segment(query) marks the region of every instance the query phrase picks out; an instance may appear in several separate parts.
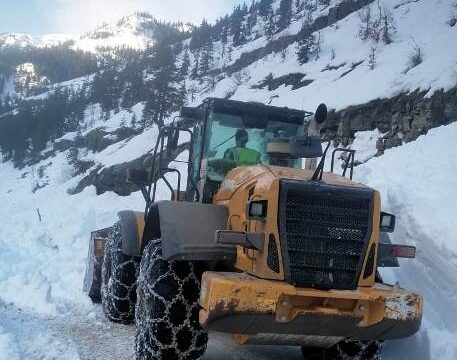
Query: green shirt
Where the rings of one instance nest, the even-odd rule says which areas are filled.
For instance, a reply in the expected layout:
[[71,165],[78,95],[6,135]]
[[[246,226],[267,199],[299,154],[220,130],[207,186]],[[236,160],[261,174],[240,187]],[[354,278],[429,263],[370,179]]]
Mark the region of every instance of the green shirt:
[[246,166],[255,165],[261,163],[261,154],[257,151],[252,149],[241,147],[234,147],[226,150],[224,157],[225,159],[234,160],[238,166]]

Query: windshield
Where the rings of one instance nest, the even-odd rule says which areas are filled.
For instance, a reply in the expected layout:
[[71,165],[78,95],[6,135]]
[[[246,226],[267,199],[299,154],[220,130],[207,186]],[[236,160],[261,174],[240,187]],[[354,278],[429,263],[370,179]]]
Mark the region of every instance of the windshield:
[[256,119],[247,119],[236,116],[211,112],[209,115],[206,136],[206,144],[208,144],[206,151],[208,178],[215,181],[222,181],[229,170],[239,166],[248,166],[258,164],[270,164],[290,167],[301,168],[301,160],[285,160],[281,164],[275,163],[275,160],[270,158],[266,151],[269,140],[276,138],[288,138],[294,136],[303,136],[304,130],[302,125],[273,121],[264,121]]

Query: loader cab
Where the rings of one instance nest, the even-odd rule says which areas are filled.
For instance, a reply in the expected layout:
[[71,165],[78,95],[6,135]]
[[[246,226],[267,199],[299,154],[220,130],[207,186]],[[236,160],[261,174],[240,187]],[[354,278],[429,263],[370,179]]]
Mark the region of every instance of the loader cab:
[[[269,144],[280,139],[304,138],[304,128],[305,118],[309,113],[302,111],[263,105],[255,103],[248,103],[230,100],[210,98],[197,108],[183,108],[181,116],[185,118],[193,118],[194,122],[192,152],[191,183],[197,185],[200,201],[209,203],[228,172],[237,166],[246,166],[258,164],[269,164],[295,168],[302,168],[302,159],[272,156],[268,150]],[[226,155],[234,149],[251,155],[241,163],[232,157]],[[243,145],[245,149],[238,149],[237,136],[241,129],[247,136],[247,141]],[[188,192],[193,190],[188,187]]]

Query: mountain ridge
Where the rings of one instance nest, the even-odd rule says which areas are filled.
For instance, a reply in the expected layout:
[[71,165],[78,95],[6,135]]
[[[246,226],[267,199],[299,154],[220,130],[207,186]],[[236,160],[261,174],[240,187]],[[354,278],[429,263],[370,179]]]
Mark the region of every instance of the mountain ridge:
[[192,29],[192,25],[180,23],[170,23],[159,21],[151,14],[147,12],[134,12],[115,21],[101,24],[93,30],[78,34],[52,33],[35,36],[24,33],[0,33],[0,51],[4,48],[17,48],[21,49],[28,48],[47,48],[64,45],[73,50],[80,50],[96,54],[104,51],[99,49],[113,49],[119,47],[126,47],[138,50],[144,50],[155,43],[154,32],[158,26],[164,26],[175,27],[177,31],[184,32],[188,32]]

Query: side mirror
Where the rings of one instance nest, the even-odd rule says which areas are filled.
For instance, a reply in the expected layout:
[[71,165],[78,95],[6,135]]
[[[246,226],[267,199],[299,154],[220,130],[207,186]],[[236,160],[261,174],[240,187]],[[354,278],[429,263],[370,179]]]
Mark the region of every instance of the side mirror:
[[328,110],[326,105],[322,103],[322,104],[319,105],[315,113],[314,118],[317,124],[322,124],[327,118],[328,114]]
[[180,113],[180,117],[187,119],[197,119],[198,117],[198,108],[196,107],[182,107]]
[[381,211],[380,227],[380,231],[385,232],[393,232],[395,228],[396,218],[394,215],[388,213],[382,212]]

